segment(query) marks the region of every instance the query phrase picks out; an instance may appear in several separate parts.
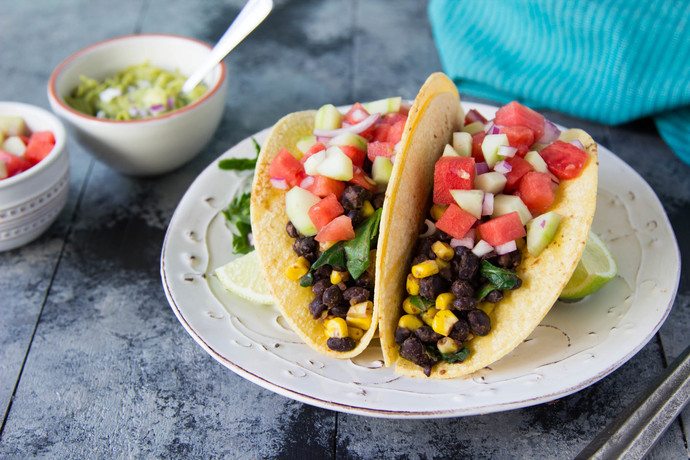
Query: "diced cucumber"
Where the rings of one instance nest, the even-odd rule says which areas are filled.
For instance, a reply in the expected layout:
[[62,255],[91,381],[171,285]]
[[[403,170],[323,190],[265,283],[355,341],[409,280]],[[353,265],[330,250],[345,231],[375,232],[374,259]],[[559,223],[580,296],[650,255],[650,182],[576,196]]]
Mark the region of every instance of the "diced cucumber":
[[317,129],[332,130],[341,128],[342,124],[343,116],[333,104],[327,104],[319,108],[315,116],[314,127]]
[[17,136],[12,135],[6,138],[2,144],[2,150],[8,153],[19,156],[23,155],[26,149],[26,145],[22,139]]
[[471,134],[464,132],[454,132],[453,135],[453,147],[457,153],[461,156],[467,157],[471,156],[472,150],[472,138]]
[[507,181],[506,176],[497,172],[492,171],[475,176],[474,187],[485,192],[496,194],[502,192],[505,187]]
[[458,157],[460,156],[456,150],[454,149],[452,145],[448,144],[446,144],[442,156],[445,157],[450,157],[448,156],[454,157]]
[[[297,149],[300,154],[298,160],[316,143],[316,136],[305,136],[301,138],[296,144]],[[294,153],[293,156],[297,157]]]
[[523,225],[524,225],[533,218],[529,210],[519,196],[499,194],[494,196],[494,206],[492,218],[498,217],[513,212],[518,212]]
[[351,159],[337,146],[333,146],[328,148],[325,152],[325,158],[318,166],[318,174],[334,179],[344,181],[352,180],[353,176],[353,164]]
[[527,238],[527,248],[530,254],[536,256],[553,240],[562,218],[560,215],[552,211],[543,214],[532,219],[526,224]]
[[10,136],[23,135],[29,134],[27,128],[23,118],[18,116],[0,116],[0,130],[6,137]]
[[491,169],[499,160],[503,159],[502,156],[498,155],[498,150],[500,146],[509,146],[507,135],[503,134],[488,134],[484,139],[482,143],[482,151],[487,164]]
[[290,221],[301,234],[305,236],[313,236],[317,234],[317,230],[313,223],[309,217],[308,212],[311,207],[320,201],[319,197],[306,190],[299,187],[294,187],[287,192],[285,197],[286,213]]
[[319,174],[318,171],[319,165],[325,160],[326,156],[326,150],[322,150],[312,155],[306,160],[304,164],[305,173],[311,176]]
[[357,134],[351,133],[343,133],[334,137],[329,141],[328,146],[337,146],[346,145],[355,147],[366,152],[367,148],[367,140],[363,137]]
[[381,156],[377,156],[374,160],[372,167],[372,177],[374,181],[378,184],[388,184],[390,179],[393,167],[392,163],[388,157]]
[[364,109],[370,114],[378,113],[383,115],[384,114],[394,112],[392,113],[396,113],[400,111],[402,97],[394,97],[368,102],[363,104]]
[[548,172],[548,168],[545,162],[541,156],[538,152],[533,150],[527,153],[524,158],[537,172]]
[[467,125],[462,128],[461,129],[462,132],[465,132],[470,134],[471,135],[484,130],[485,125],[479,121],[477,121]]
[[460,208],[472,215],[477,219],[481,219],[482,211],[482,205],[484,196],[484,192],[480,190],[449,190],[454,200]]

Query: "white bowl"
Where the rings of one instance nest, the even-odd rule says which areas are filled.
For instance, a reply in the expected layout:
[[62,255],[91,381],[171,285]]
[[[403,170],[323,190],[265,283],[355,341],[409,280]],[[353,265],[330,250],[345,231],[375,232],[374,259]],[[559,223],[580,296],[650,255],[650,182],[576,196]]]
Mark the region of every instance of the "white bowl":
[[210,52],[211,47],[197,40],[172,35],[145,34],[115,38],[94,44],[74,54],[61,63],[52,74],[48,86],[48,97],[53,111],[64,120],[79,142],[97,158],[116,170],[128,175],[148,176],[166,173],[179,167],[194,157],[208,142],[218,127],[225,107],[227,91],[227,67],[222,63],[215,67],[203,80],[209,89],[205,95],[190,105],[158,117],[140,120],[118,121],[101,119],[84,114],[68,106],[63,99],[79,84],[81,74],[100,81],[132,65],[137,65],[147,61],[153,66],[170,71],[178,70],[184,75],[189,76]]
[[31,105],[14,102],[0,102],[0,115],[21,116],[31,131],[53,131],[56,143],[51,152],[42,160],[30,169],[9,178],[0,180],[0,252],[19,247],[35,239],[49,227],[63,208],[67,200],[70,180],[69,169],[69,158],[66,146],[66,133],[63,125],[55,116],[46,110]]

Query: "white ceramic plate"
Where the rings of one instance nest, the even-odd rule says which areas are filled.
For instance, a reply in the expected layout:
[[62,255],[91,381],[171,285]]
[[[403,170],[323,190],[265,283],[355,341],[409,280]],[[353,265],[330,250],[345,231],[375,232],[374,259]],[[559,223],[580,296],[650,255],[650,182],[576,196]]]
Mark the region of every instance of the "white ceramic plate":
[[[237,374],[269,390],[312,405],[344,412],[388,418],[429,418],[481,414],[529,406],[557,399],[593,384],[623,364],[651,339],[667,316],[675,297],[680,275],[679,249],[667,217],[655,193],[633,169],[605,148],[599,146],[599,192],[593,229],[607,242],[619,265],[619,276],[594,296],[572,304],[558,302],[529,338],[503,359],[467,378],[458,380],[421,380],[397,375],[384,365],[376,339],[365,353],[350,361],[326,358],[306,347],[288,327],[275,307],[254,305],[226,292],[211,273],[232,258],[231,236],[219,211],[228,205],[246,175],[220,170],[215,162],[208,166],[189,188],[174,213],[165,238],[161,260],[162,282],[171,307],[186,330],[209,354]],[[255,153],[251,139],[246,139],[219,157],[253,157]],[[476,108],[486,116],[493,116],[496,107],[467,103],[466,108]],[[265,139],[268,129],[254,135],[259,144]]]

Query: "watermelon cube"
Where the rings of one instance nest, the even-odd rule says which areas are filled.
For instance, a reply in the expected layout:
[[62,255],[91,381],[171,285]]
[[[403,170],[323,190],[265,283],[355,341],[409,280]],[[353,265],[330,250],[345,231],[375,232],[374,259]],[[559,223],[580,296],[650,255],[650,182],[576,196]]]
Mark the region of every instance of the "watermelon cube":
[[474,179],[476,174],[475,161],[473,157],[459,157],[447,156],[439,159],[436,164],[434,172],[434,183],[433,202],[437,204],[451,204],[455,202],[450,192],[452,190],[470,190],[474,188]]
[[495,247],[526,236],[526,232],[521,219],[517,212],[510,213],[497,217],[479,225],[476,229],[482,239],[491,245]]
[[506,174],[506,179],[505,192],[511,192],[516,190],[521,179],[525,174],[533,170],[532,165],[522,158],[517,156],[508,158],[505,161],[512,167],[511,171]]
[[588,157],[587,152],[571,144],[561,141],[557,141],[545,148],[540,152],[549,169],[554,175],[560,179],[572,179],[578,177],[581,173],[584,167]]
[[539,214],[545,213],[549,207],[553,202],[555,198],[554,192],[551,186],[551,178],[549,174],[541,172],[532,171],[525,174],[519,183],[518,194],[530,211]]
[[472,227],[477,220],[474,216],[461,208],[456,204],[451,204],[445,211],[441,217],[436,223],[436,227],[442,231],[457,239],[462,239]]
[[514,101],[498,109],[494,122],[498,126],[523,126],[528,128],[533,132],[535,141],[540,139],[544,133],[545,127],[545,120],[544,116],[533,110],[523,105],[516,101]]

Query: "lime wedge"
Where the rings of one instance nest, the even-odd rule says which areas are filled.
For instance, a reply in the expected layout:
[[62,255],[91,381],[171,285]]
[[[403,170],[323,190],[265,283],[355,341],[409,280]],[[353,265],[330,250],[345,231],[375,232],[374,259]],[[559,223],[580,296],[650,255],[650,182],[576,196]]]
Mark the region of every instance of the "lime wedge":
[[578,263],[576,268],[568,283],[561,293],[559,298],[570,300],[582,298],[590,295],[600,289],[615,277],[617,273],[617,266],[613,256],[601,238],[594,232],[590,230],[582,257]]
[[227,290],[245,299],[258,304],[270,305],[274,303],[267,286],[264,281],[256,251],[251,252],[235,259],[216,269],[215,274],[218,279]]

